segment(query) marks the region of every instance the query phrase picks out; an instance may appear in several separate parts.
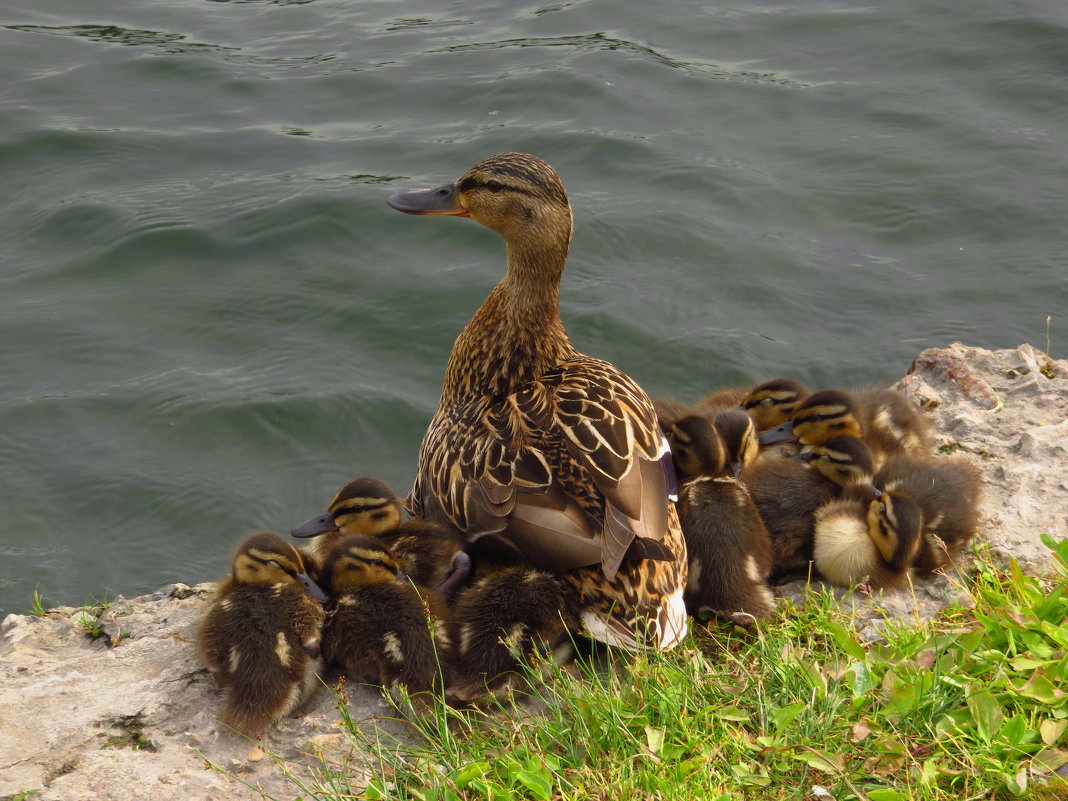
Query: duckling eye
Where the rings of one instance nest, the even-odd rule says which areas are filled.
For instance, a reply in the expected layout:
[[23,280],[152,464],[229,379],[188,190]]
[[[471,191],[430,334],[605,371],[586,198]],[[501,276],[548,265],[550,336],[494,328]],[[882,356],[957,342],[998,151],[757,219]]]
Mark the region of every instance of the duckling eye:
[[495,194],[503,190],[504,188],[503,184],[495,180],[490,180],[485,183],[485,187]]
[[383,560],[376,558],[371,560],[371,564],[376,566],[385,567],[386,566]]
[[269,560],[267,563],[268,566],[273,568],[276,569],[281,569],[280,565],[274,560]]

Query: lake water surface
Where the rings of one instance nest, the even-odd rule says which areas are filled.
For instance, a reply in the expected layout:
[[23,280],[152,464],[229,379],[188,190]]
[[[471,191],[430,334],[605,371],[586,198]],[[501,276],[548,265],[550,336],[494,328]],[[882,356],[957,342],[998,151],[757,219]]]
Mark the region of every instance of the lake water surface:
[[343,481],[371,473],[406,493],[452,340],[503,270],[503,242],[467,220],[410,218],[392,211],[383,202],[394,189],[450,181],[483,157],[509,149],[537,153],[560,171],[575,209],[576,233],[562,288],[564,320],[579,350],[614,361],[652,393],[692,398],[712,388],[790,374],[817,388],[899,378],[919,350],[958,339],[979,346],[1044,345],[1049,313],[1054,356],[1068,353],[1068,7],[1062,0],[860,3],[837,0],[486,2],[310,0],[6,0],[0,10],[0,614],[27,609],[36,586],[50,604],[219,578],[238,537],[257,528],[282,530],[320,511]]

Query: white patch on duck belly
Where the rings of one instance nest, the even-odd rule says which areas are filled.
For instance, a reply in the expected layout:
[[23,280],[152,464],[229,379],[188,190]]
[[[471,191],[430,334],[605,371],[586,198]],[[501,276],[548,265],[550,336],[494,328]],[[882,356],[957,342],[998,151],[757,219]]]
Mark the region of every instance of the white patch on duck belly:
[[817,568],[823,576],[833,583],[848,587],[861,582],[871,575],[873,565],[879,564],[880,557],[869,535],[866,521],[860,520],[848,514],[840,515],[832,514],[818,516],[815,533],[814,560]]

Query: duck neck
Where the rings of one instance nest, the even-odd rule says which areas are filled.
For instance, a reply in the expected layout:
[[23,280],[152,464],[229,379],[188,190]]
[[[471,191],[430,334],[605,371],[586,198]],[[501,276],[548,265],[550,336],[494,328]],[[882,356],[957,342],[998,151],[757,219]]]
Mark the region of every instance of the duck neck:
[[507,395],[519,386],[532,380],[575,353],[559,316],[559,284],[568,250],[568,238],[564,237],[551,244],[531,242],[525,239],[508,241],[508,273],[492,291],[456,340],[447,368],[442,397],[442,404],[479,397]]

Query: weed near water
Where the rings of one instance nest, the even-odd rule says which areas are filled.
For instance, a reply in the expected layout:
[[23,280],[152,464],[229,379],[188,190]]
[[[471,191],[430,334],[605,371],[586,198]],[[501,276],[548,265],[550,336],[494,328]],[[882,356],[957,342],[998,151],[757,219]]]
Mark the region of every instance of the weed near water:
[[1046,538],[1061,573],[1050,582],[1026,576],[1013,564],[1002,570],[981,550],[969,590],[974,606],[949,609],[933,621],[887,620],[881,643],[863,644],[829,592],[814,590],[799,604],[784,603],[774,619],[752,633],[722,628],[700,629],[683,645],[669,653],[612,654],[607,660],[584,659],[566,668],[532,665],[533,704],[502,703],[487,711],[457,710],[436,702],[414,719],[415,737],[401,739],[374,728],[346,726],[372,760],[369,774],[358,777],[334,773],[300,789],[310,798],[350,798],[364,784],[360,797],[430,800],[447,799],[730,798],[871,800],[1050,799],[1068,797],[1068,785],[1060,777],[1068,761],[1068,545]]

